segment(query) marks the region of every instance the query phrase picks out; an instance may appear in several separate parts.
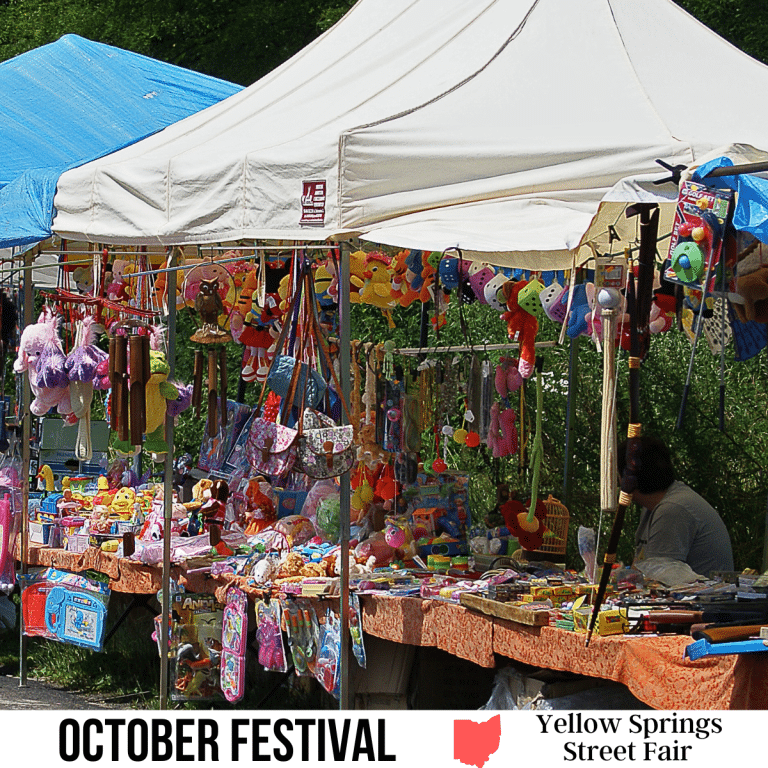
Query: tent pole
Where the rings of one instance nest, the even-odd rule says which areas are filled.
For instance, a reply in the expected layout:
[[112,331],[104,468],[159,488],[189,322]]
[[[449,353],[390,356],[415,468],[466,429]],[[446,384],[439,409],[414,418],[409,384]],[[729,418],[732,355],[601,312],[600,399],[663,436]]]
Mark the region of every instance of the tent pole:
[[[164,484],[164,509],[163,554],[161,606],[160,657],[160,709],[167,709],[168,703],[169,677],[170,602],[170,579],[171,533],[173,494],[174,421],[172,416],[166,415],[165,428],[168,451],[165,457]],[[168,323],[168,348],[169,380],[173,378],[175,371],[176,323],[176,291],[177,273],[174,269],[168,273],[167,289]],[[168,262],[175,262],[175,255],[173,249]]]
[[[614,516],[618,508],[617,489],[618,470],[617,465],[617,422],[615,401],[616,387],[616,351],[614,340],[616,336],[617,318],[617,309],[604,307],[601,311],[602,327],[603,359],[602,409],[601,424],[600,459],[600,484],[601,516],[598,531],[595,552],[599,550],[599,539],[603,517]],[[587,576],[593,582],[596,577],[596,571]]]
[[[23,576],[27,574],[29,522],[28,517],[30,466],[31,423],[32,415],[30,410],[31,394],[29,372],[23,373],[23,400],[20,411],[22,422],[22,428],[21,515],[20,572]],[[33,324],[34,302],[33,282],[31,271],[27,270],[24,275],[23,286],[23,329]],[[19,687],[27,687],[27,639],[24,633],[23,611],[19,613]],[[24,254],[25,266],[30,266],[35,256],[31,250]]]
[[[341,627],[340,646],[340,692],[339,705],[340,709],[354,709],[354,701],[350,683],[350,654],[349,607],[350,596],[349,581],[350,506],[350,472],[346,471],[340,478],[340,556],[341,560],[340,577],[340,623]],[[350,253],[343,243],[340,243],[340,266],[341,278],[339,292],[339,353],[341,393],[346,402],[350,401],[351,333],[350,314]],[[342,412],[342,423],[346,417]]]
[[565,442],[564,451],[563,502],[567,508],[571,508],[573,461],[573,454],[572,447],[574,422],[575,418],[578,375],[578,351],[580,336],[570,339],[568,371],[568,388],[566,408]]

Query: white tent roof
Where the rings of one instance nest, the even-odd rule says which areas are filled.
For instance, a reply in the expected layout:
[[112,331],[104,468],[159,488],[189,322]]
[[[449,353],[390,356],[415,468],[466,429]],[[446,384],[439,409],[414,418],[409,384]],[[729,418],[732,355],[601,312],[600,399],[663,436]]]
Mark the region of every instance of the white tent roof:
[[[498,263],[548,260],[547,267],[568,265],[587,231],[605,229],[605,221],[592,221],[604,197],[624,176],[667,175],[654,161],[689,164],[716,147],[736,141],[768,148],[768,108],[754,97],[768,88],[768,69],[731,46],[668,0],[360,0],[338,24],[282,66],[247,89],[131,147],[61,175],[53,229],[61,235],[115,243],[203,243],[244,238],[312,240],[358,232],[377,242],[439,250],[450,246],[497,255]],[[321,225],[301,226],[303,182],[324,181],[327,192]],[[674,197],[674,188],[656,190]],[[615,208],[601,215],[617,218]]]

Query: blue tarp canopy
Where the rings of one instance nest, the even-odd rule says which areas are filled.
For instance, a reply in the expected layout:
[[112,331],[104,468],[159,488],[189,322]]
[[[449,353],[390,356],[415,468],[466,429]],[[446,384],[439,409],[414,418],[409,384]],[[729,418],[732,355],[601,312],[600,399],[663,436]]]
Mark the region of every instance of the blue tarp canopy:
[[240,86],[124,50],[69,34],[50,44],[0,63],[0,248],[29,245],[50,238],[55,186],[61,173],[136,142],[241,90]]

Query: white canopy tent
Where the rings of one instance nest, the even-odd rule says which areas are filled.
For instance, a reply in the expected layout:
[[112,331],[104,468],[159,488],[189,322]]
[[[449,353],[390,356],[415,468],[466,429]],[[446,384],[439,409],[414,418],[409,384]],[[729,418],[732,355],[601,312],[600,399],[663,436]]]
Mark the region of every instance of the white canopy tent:
[[[629,175],[669,176],[655,161],[690,165],[706,152],[733,141],[768,148],[768,108],[753,97],[768,87],[768,69],[731,46],[668,0],[431,0],[360,0],[339,23],[275,71],[247,89],[128,148],[64,173],[59,181],[53,230],[65,237],[115,243],[211,243],[246,238],[315,240],[361,233],[376,242],[438,250],[453,246],[491,256],[494,263],[536,268],[570,267],[575,250],[587,240],[602,241],[608,224],[634,232],[635,222],[624,222],[622,200],[635,200],[636,185],[613,186]],[[314,208],[301,207],[306,182],[324,182]],[[659,200],[675,198],[674,186],[646,186],[646,196]],[[593,220],[608,193],[615,201]],[[592,255],[587,247],[577,252],[579,263]]]

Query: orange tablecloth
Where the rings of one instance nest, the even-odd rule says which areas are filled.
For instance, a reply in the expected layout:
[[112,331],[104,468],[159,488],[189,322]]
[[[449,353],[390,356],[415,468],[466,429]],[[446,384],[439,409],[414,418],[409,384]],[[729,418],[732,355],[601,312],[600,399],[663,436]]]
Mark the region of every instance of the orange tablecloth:
[[[692,662],[683,657],[684,649],[692,641],[686,636],[594,636],[588,648],[584,646],[584,635],[549,627],[530,627],[472,611],[462,606],[444,601],[371,594],[361,596],[363,628],[367,634],[400,643],[438,648],[487,668],[494,668],[503,656],[537,667],[570,672],[622,682],[640,700],[657,709],[768,709],[768,653],[705,657]],[[34,545],[29,546],[28,564],[55,567],[74,572],[94,570],[108,576],[112,590],[125,593],[152,594],[160,590],[162,583],[161,569],[90,548],[81,554]],[[171,577],[191,591],[212,593],[222,600],[229,584],[237,584],[250,593],[255,591],[240,577],[187,572],[183,567],[172,567]]]
[[531,627],[477,613],[456,604],[441,601],[365,594],[362,598],[363,627],[366,632],[391,641],[437,647],[486,667],[496,666],[494,654],[539,667],[613,680],[625,684],[638,699],[657,709],[768,709],[768,653],[712,656],[693,661],[684,658],[684,648],[692,642],[689,637],[674,635],[656,637],[623,635],[604,637],[594,636],[588,648],[584,644],[584,635],[549,627]]
[[[54,549],[30,543],[27,560],[28,564],[32,566],[53,567],[72,572],[91,570],[101,573],[109,577],[109,586],[113,591],[132,594],[156,594],[162,587],[162,570],[161,566],[145,565],[137,561],[126,558],[118,558],[115,554],[103,552],[95,547],[89,547],[82,553],[71,552],[63,549]],[[209,593],[213,593],[226,586],[232,580],[231,576],[212,576],[207,573],[188,573],[184,567],[171,566],[171,578],[179,583],[189,591]]]

